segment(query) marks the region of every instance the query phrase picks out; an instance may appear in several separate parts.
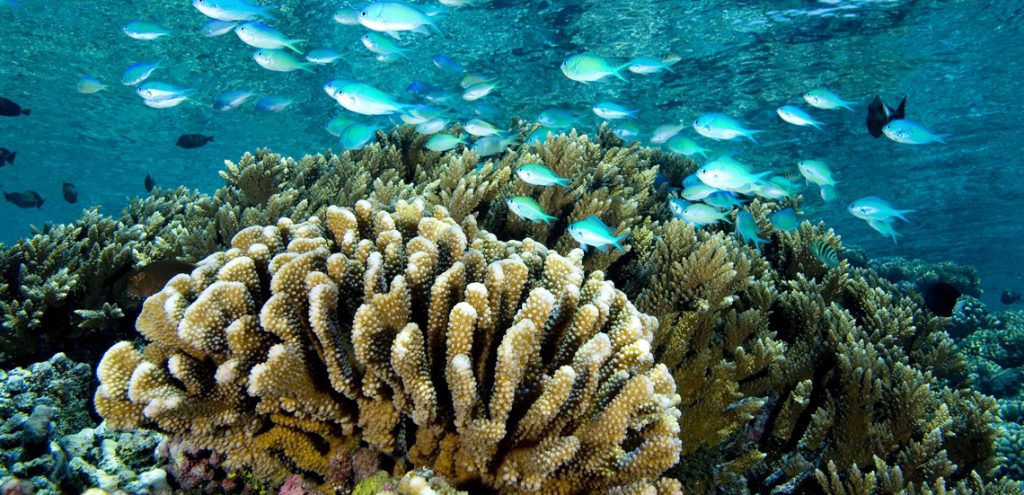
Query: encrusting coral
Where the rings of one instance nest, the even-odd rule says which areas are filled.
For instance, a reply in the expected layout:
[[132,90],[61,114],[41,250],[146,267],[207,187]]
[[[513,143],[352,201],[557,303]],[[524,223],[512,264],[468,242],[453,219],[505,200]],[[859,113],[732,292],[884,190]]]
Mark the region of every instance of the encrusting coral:
[[353,209],[329,208],[324,217],[297,224],[283,217],[275,226],[245,228],[234,237],[231,249],[205,258],[191,274],[174,277],[162,291],[147,300],[136,327],[152,343],[141,353],[125,342],[112,346],[99,365],[95,407],[111,427],[153,426],[185,436],[193,445],[227,453],[226,465],[246,466],[266,476],[280,476],[294,468],[323,475],[332,456],[358,437],[402,463],[428,467],[461,485],[476,483],[508,493],[639,493],[646,485],[671,494],[674,483],[656,479],[678,460],[680,448],[676,387],[665,365],[654,364],[649,343],[658,321],[640,312],[597,271],[585,277],[579,249],[563,257],[530,240],[505,243],[476,228],[470,216],[461,228],[440,206],[424,215],[424,204],[399,201],[393,215],[362,201]]

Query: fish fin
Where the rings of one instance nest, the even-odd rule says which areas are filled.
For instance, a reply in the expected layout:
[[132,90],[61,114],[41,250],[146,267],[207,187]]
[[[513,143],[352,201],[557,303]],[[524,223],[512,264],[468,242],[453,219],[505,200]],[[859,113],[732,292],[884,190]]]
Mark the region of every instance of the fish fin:
[[571,179],[567,178],[559,178],[557,179],[556,180],[556,184],[563,187],[567,189],[571,189],[571,187],[566,184],[571,183]]
[[913,223],[903,216],[905,215],[903,214],[908,213],[915,212],[915,210],[896,210],[896,217],[908,223]]
[[815,121],[811,121],[810,124],[810,125],[819,130],[823,130],[821,127],[821,125],[825,125],[823,123]]
[[13,152],[7,156],[5,160],[6,160],[8,164],[13,165],[17,152]]
[[545,224],[550,225],[551,225],[551,220],[557,220],[557,217],[549,215],[546,215],[540,219],[543,220]]
[[401,36],[399,32],[395,31],[385,31],[386,34],[397,40],[401,40]]
[[317,65],[312,63],[306,62],[308,63],[300,63],[299,66],[300,70],[302,70],[311,73],[315,73],[315,72],[311,67]]
[[23,108],[22,111],[22,115],[29,116],[31,115],[31,110],[27,108]]
[[936,134],[935,136],[934,134],[935,141],[942,144],[946,144],[946,143],[945,139],[949,137],[949,134]]
[[608,244],[604,244],[606,245],[596,246],[597,250],[603,253],[605,253],[609,252],[612,246]]
[[757,140],[753,137],[754,134],[764,132],[763,130],[750,130],[743,134],[755,144],[759,144]]
[[580,249],[584,252],[582,253],[587,253],[588,247],[588,245],[586,244],[582,244],[581,242],[580,247]]
[[620,72],[624,69],[629,67],[629,63],[616,67],[613,72],[613,75],[624,82],[628,82],[628,79]]
[[840,101],[839,106],[846,109],[850,111],[854,111],[850,106],[849,104],[853,102],[845,101]]
[[275,5],[264,6],[259,8],[259,16],[267,20],[274,21],[280,20],[273,15],[269,13],[269,10],[275,9],[279,6]]
[[620,240],[621,241],[629,236],[629,232],[615,237],[611,245],[618,249],[622,253],[626,253],[620,244]]
[[905,119],[905,108],[907,96],[904,96],[901,101],[894,113],[893,119]]
[[293,45],[306,42],[308,40],[302,39],[289,39],[283,44],[288,48],[294,52],[302,55],[302,50]]

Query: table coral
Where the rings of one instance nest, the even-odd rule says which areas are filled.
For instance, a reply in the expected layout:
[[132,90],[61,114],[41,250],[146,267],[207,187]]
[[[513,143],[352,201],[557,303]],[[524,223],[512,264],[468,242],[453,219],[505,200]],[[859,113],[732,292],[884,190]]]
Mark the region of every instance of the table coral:
[[[323,217],[296,224],[284,217],[273,226],[245,228],[234,237],[231,249],[206,257],[191,274],[177,276],[146,302],[136,327],[152,343],[141,353],[125,342],[112,346],[99,365],[95,406],[111,427],[152,426],[182,435],[192,444],[228,454],[225,465],[248,467],[265,476],[281,476],[294,468],[324,475],[327,461],[358,436],[401,464],[425,465],[460,484],[479,483],[506,493],[580,493],[615,490],[632,493],[652,483],[679,458],[677,394],[667,367],[654,363],[649,344],[658,321],[639,311],[597,271],[585,277],[579,249],[564,257],[531,240],[504,243],[471,224],[461,227],[442,208],[399,202],[393,215],[362,201],[352,209],[331,207]],[[672,482],[659,482],[658,487],[671,493]]]

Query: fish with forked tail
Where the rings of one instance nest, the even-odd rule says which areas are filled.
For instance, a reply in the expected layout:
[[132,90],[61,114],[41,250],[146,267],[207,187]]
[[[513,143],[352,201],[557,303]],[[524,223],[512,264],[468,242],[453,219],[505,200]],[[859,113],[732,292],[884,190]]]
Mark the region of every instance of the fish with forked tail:
[[880,96],[876,95],[868,107],[868,114],[866,122],[867,128],[869,132],[873,137],[878,138],[883,135],[883,128],[891,121],[905,118],[905,113],[906,97],[904,96],[898,107],[894,109],[886,104],[881,100]]
[[7,201],[12,203],[21,208],[41,208],[41,207],[45,201],[36,191],[28,191],[7,193],[9,192],[4,192],[4,197]]
[[31,109],[23,108],[19,105],[11,100],[4,97],[0,97],[0,116],[16,117],[22,115],[28,116],[31,115]]

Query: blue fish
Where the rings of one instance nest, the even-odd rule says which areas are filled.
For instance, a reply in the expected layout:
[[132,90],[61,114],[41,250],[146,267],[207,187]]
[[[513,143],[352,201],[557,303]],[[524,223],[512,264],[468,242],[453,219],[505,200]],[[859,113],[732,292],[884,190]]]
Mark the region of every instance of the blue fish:
[[745,242],[753,242],[757,250],[761,252],[761,245],[770,243],[770,241],[759,237],[759,229],[753,216],[745,210],[742,210],[737,213],[736,227],[735,233]]
[[769,219],[772,225],[784,232],[789,232],[799,227],[799,221],[795,211],[791,208],[786,208],[772,213],[769,215]]
[[443,70],[454,72],[466,72],[467,69],[442,53],[437,53],[432,56],[432,60],[435,66]]

